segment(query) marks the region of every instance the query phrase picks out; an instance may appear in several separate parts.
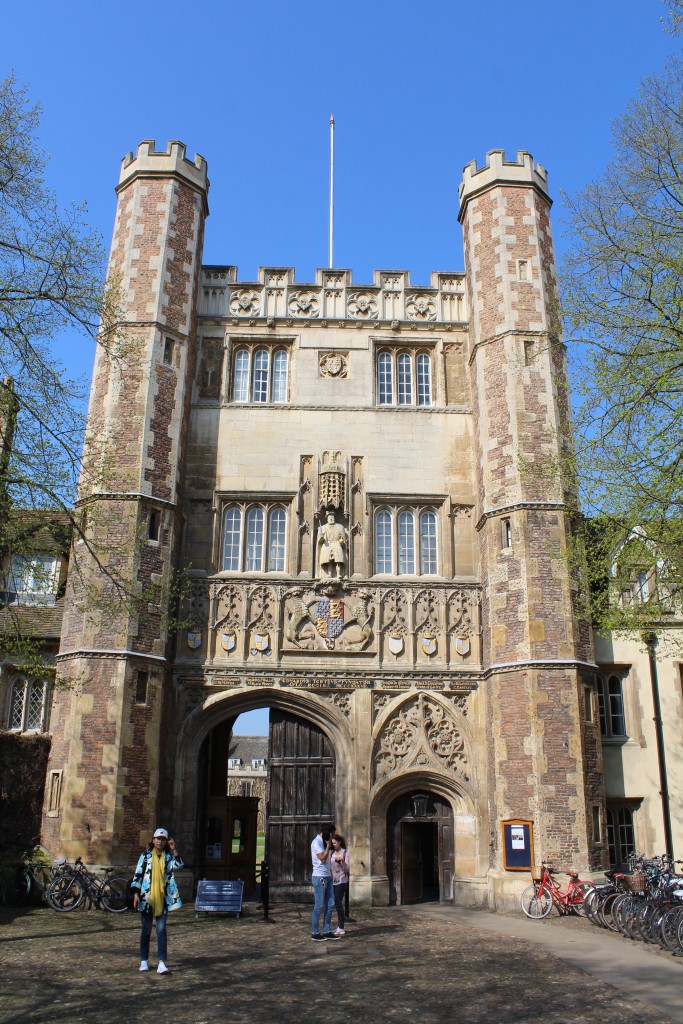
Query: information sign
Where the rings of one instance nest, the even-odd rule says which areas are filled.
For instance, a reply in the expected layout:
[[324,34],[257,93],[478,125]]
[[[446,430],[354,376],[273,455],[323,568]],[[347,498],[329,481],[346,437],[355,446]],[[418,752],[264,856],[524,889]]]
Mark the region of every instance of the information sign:
[[242,908],[244,882],[240,880],[228,881],[203,879],[199,881],[195,902],[195,917],[198,918],[200,912],[235,913],[239,919]]

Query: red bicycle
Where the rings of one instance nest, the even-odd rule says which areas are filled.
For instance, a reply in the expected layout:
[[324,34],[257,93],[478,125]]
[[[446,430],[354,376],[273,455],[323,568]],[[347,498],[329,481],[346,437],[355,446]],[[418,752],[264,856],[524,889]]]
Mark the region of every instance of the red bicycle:
[[569,877],[568,887],[564,892],[553,876],[553,870],[547,862],[542,862],[542,870],[540,878],[534,878],[533,883],[525,889],[521,896],[521,907],[526,916],[532,919],[541,919],[548,916],[554,904],[560,914],[574,913],[579,914],[585,913],[584,898],[593,888],[593,883],[579,878],[578,872],[573,871],[565,872]]

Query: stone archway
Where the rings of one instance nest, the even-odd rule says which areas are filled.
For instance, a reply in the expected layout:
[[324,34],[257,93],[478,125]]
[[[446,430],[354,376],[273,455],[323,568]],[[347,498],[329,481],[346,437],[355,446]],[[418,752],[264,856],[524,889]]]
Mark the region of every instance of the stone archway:
[[201,810],[198,795],[201,790],[202,750],[210,733],[218,726],[246,711],[266,707],[300,718],[322,733],[331,748],[337,767],[336,771],[337,781],[333,813],[343,821],[346,815],[349,790],[348,770],[352,740],[348,722],[334,705],[308,692],[294,692],[264,687],[254,691],[225,691],[213,695],[196,707],[184,722],[177,739],[173,786],[173,819],[177,824],[177,832],[186,861],[196,867],[199,861],[197,818]]

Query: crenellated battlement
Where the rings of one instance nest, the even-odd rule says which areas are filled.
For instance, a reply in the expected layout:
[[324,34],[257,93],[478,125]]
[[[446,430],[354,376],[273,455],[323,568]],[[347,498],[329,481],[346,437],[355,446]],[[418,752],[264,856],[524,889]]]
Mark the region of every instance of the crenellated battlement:
[[429,286],[411,285],[409,271],[374,270],[372,284],[355,284],[350,270],[318,268],[314,283],[296,282],[294,267],[261,267],[256,282],[238,281],[236,266],[204,266],[202,270],[199,303],[199,315],[251,320],[287,319],[294,321],[349,321],[370,323],[407,321],[413,324],[448,323],[466,323],[468,316],[464,273],[432,272]]
[[536,187],[550,202],[547,171],[541,164],[535,163],[532,155],[525,151],[518,151],[516,160],[508,160],[504,150],[490,150],[486,156],[486,163],[479,168],[475,159],[463,167],[463,179],[459,187],[460,205],[459,219],[462,220],[465,204],[476,195],[499,184]]
[[131,151],[123,158],[117,192],[127,185],[135,178],[155,176],[178,177],[189,182],[199,191],[208,196],[209,184],[206,159],[197,153],[192,161],[186,157],[186,146],[180,141],[172,140],[168,143],[165,150],[157,150],[155,140],[145,140],[139,144],[135,157]]

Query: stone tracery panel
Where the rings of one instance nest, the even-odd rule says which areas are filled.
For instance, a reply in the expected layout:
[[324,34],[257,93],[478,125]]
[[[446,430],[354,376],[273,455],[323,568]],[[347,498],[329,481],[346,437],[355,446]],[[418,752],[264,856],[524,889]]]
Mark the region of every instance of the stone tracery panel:
[[409,768],[428,767],[456,775],[464,782],[469,782],[469,761],[462,729],[456,715],[426,693],[419,693],[399,707],[393,715],[384,723],[374,745],[373,770],[374,781],[380,781],[395,773]]

